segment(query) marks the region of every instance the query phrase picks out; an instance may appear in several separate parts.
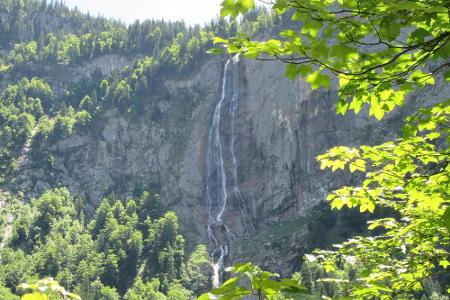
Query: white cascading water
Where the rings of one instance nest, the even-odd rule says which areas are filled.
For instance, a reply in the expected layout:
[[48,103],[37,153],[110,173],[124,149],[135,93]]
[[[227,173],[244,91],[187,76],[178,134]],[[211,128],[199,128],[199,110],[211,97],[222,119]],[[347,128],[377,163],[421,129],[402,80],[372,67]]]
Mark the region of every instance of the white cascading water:
[[[221,282],[221,275],[224,268],[224,260],[228,253],[230,246],[236,237],[224,220],[224,214],[230,201],[230,197],[234,197],[239,205],[242,217],[243,226],[245,231],[249,229],[247,224],[245,206],[238,183],[238,164],[236,152],[238,109],[239,92],[238,87],[239,84],[235,66],[239,61],[239,57],[235,56],[227,61],[224,67],[221,89],[221,96],[215,107],[208,138],[206,164],[206,207],[208,214],[208,226],[207,230],[210,241],[213,243],[214,249],[211,255],[212,257],[214,273],[213,276],[213,284],[216,288]],[[232,184],[232,193],[228,193],[228,184]],[[223,124],[223,131],[221,127],[223,120],[229,120],[229,124]],[[229,112],[228,118],[224,118],[223,114]],[[230,173],[231,177],[230,183],[226,174]],[[227,157],[231,157],[231,163],[227,163]],[[229,104],[228,111],[224,107]]]

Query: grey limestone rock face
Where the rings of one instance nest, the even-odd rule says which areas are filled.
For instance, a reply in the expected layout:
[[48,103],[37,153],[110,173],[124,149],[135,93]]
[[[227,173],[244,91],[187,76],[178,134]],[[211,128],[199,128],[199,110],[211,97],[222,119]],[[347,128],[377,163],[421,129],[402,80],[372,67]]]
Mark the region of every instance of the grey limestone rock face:
[[81,63],[68,65],[62,64],[35,65],[29,66],[24,70],[19,70],[4,74],[0,74],[0,90],[4,89],[10,84],[14,84],[22,78],[24,73],[26,73],[28,78],[37,77],[41,78],[52,86],[53,94],[56,99],[63,96],[65,89],[69,88],[72,84],[75,84],[83,78],[91,76],[95,72],[99,72],[106,77],[115,71],[123,70],[126,66],[130,66],[135,61],[137,57],[127,57],[115,54],[107,54]]
[[[428,91],[423,91],[413,96],[410,104],[379,123],[365,113],[336,116],[335,111],[336,91],[312,90],[301,78],[293,81],[284,78],[284,65],[277,63],[265,63],[243,60],[239,66],[239,83],[240,89],[236,151],[238,163],[238,181],[246,207],[248,218],[254,229],[252,233],[245,233],[241,221],[242,216],[234,199],[227,207],[224,216],[238,240],[228,260],[252,259],[260,263],[272,259],[283,272],[290,272],[293,266],[287,262],[298,258],[307,229],[296,223],[309,209],[325,199],[328,192],[343,184],[354,182],[358,179],[345,174],[321,171],[315,157],[335,145],[350,145],[373,144],[398,134],[402,118],[424,97],[439,93],[439,85]],[[86,131],[49,145],[43,151],[54,158],[51,170],[40,166],[28,168],[16,176],[16,185],[34,197],[48,187],[67,186],[74,193],[88,199],[87,209],[92,213],[104,193],[113,191],[127,197],[139,186],[160,191],[163,202],[177,213],[189,243],[208,243],[205,203],[205,167],[206,145],[214,107],[220,95],[220,84],[224,61],[219,58],[212,58],[199,65],[190,76],[169,78],[164,83],[165,93],[146,95],[144,109],[129,115],[116,109],[107,109]],[[287,237],[289,243],[286,252],[279,252],[270,245],[271,235],[264,232],[288,220],[292,220],[288,228],[299,228]],[[96,60],[95,65],[106,72],[125,66],[130,62],[124,58],[110,56]],[[239,240],[245,239],[249,244],[264,235],[264,239],[257,242],[264,248],[254,248],[253,254],[239,246]],[[73,71],[78,74],[86,73],[95,66],[86,65]],[[225,166],[230,164],[230,157],[225,157]]]

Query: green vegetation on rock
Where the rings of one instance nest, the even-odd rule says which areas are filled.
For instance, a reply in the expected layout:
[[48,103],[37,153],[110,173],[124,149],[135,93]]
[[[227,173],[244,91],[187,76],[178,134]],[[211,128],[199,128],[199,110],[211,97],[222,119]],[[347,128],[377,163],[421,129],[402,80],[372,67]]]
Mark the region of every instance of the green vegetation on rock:
[[96,295],[110,294],[125,295],[127,300],[150,293],[155,293],[165,299],[190,299],[193,295],[190,289],[200,293],[209,287],[211,269],[205,246],[200,246],[188,257],[184,250],[184,239],[180,233],[177,217],[173,212],[165,212],[158,202],[158,197],[146,192],[136,199],[121,200],[110,196],[102,201],[93,218],[89,223],[85,223],[82,207],[76,207],[75,203],[79,203],[70,194],[67,189],[56,189],[45,193],[27,205],[22,205],[14,223],[13,232],[8,248],[2,251],[2,264],[0,268],[0,283],[6,288],[13,290],[22,282],[32,283],[36,277],[53,277],[64,287],[77,293],[84,299],[98,299]]
[[[100,125],[111,111],[128,122],[145,113],[151,131],[157,122],[170,131],[161,133],[161,139],[173,138],[172,148],[163,150],[176,168],[183,159],[189,132],[178,128],[193,126],[185,120],[193,117],[192,110],[205,96],[194,87],[175,91],[183,103],[169,103],[170,116],[159,107],[158,99],[172,101],[167,78],[190,80],[210,58],[205,51],[215,44],[221,45],[210,53],[239,54],[249,59],[282,61],[286,64],[286,76],[294,80],[302,76],[312,89],[338,89],[337,114],[366,111],[379,121],[406,103],[409,94],[436,86],[447,87],[449,79],[450,29],[448,0],[275,0],[270,9],[256,8],[254,0],[225,0],[222,5],[223,19],[201,26],[187,26],[182,22],[146,21],[126,25],[121,22],[88,15],[67,7],[61,1],[0,0],[0,299],[50,299],[155,299],[166,300],[205,299],[240,299],[246,295],[261,299],[314,299],[318,297],[368,299],[444,299],[449,292],[450,203],[449,134],[450,113],[448,95],[432,93],[433,99],[422,99],[423,106],[405,120],[401,138],[370,146],[336,147],[318,157],[322,168],[356,174],[354,185],[341,187],[327,196],[332,208],[316,207],[304,215],[282,220],[249,237],[236,239],[229,254],[232,260],[263,251],[267,242],[284,256],[294,249],[293,261],[307,252],[306,261],[296,263],[297,273],[285,278],[247,262],[228,269],[230,277],[221,287],[211,290],[213,273],[207,246],[197,243],[201,238],[181,227],[178,217],[157,195],[144,191],[166,178],[154,178],[156,183],[115,176],[110,187],[99,187],[99,199],[85,199],[63,187],[62,171],[73,171],[57,158],[66,142],[104,134]],[[24,194],[20,191],[30,181],[35,181],[39,194]],[[37,165],[41,171],[28,179],[23,171]],[[39,181],[41,174],[53,179],[50,185]],[[129,181],[134,184],[135,191],[123,188]]]
[[[446,94],[433,100],[434,104],[423,107],[405,120],[402,138],[374,146],[348,147],[336,147],[317,157],[322,169],[329,168],[333,171],[348,169],[352,173],[359,172],[364,175],[361,184],[342,187],[327,196],[332,208],[341,209],[345,206],[372,213],[378,208],[390,211],[387,217],[369,221],[368,229],[377,231],[368,236],[356,236],[330,249],[317,250],[305,257],[309,262],[304,267],[310,274],[304,278],[293,278],[298,283],[304,280],[311,292],[330,297],[348,297],[360,299],[434,298],[443,293],[449,283],[448,279],[450,235],[450,194],[449,140],[450,104]],[[325,0],[309,1],[297,0],[293,1],[277,0],[271,4],[275,13],[288,16],[298,27],[281,30],[279,38],[254,42],[244,35],[229,39],[215,38],[229,54],[239,53],[246,57],[281,61],[287,64],[286,76],[293,79],[301,75],[314,90],[321,87],[330,89],[332,74],[337,77],[340,98],[336,105],[337,113],[345,114],[349,108],[358,113],[364,105],[369,106],[369,113],[379,120],[395,108],[404,104],[406,95],[413,91],[449,79],[450,26],[448,1],[341,1]],[[222,286],[201,297],[205,299],[239,299],[242,292],[254,295],[260,299],[292,299],[285,287],[273,285],[271,289],[253,288],[249,291],[235,282],[241,277],[240,266],[230,270],[238,274]],[[246,14],[254,5],[254,1],[239,0],[231,1],[222,2],[222,15],[236,17],[240,14]],[[249,278],[252,286],[276,275],[258,274]],[[444,285],[437,289],[430,289],[430,281]],[[328,289],[322,283],[330,283],[334,285]],[[311,276],[311,270],[320,275]],[[211,52],[222,52],[221,48]],[[320,264],[312,268],[311,263]],[[316,283],[323,287],[317,288]]]

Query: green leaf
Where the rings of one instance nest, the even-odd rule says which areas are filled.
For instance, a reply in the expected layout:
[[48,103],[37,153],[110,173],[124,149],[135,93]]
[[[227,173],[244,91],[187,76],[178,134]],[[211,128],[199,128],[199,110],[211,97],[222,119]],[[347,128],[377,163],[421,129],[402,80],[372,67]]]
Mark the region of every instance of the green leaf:
[[311,35],[313,37],[317,37],[323,25],[323,23],[319,21],[314,20],[310,20],[304,24],[301,30],[302,33]]
[[423,43],[426,37],[430,36],[432,34],[426,30],[422,28],[418,28],[409,35],[409,37],[408,42],[411,44],[416,44]]
[[372,201],[368,201],[368,202],[361,204],[360,208],[360,212],[364,212],[367,211],[371,213],[373,213],[375,209],[375,205]]
[[304,65],[288,64],[286,68],[286,72],[285,74],[287,78],[294,80],[299,74],[303,77],[305,77],[310,73],[312,72],[312,66],[310,65]]
[[445,260],[440,260],[439,263],[439,265],[443,267],[445,269],[446,269],[450,266],[450,262],[448,260],[444,259]]
[[237,287],[237,282],[239,278],[240,277],[235,277],[226,282],[228,283],[212,290],[211,291],[212,294],[217,295],[225,294],[233,290]]
[[328,58],[330,50],[329,46],[323,41],[319,40],[319,41],[313,43],[310,50],[311,50],[311,56],[315,58],[316,59],[324,59]]
[[316,70],[306,78],[306,82],[310,83],[312,89],[314,90],[320,88],[320,87],[324,87],[328,89],[330,88],[330,78],[328,75],[322,74],[321,73],[319,70]]
[[302,77],[306,77],[308,74],[312,72],[312,66],[308,64],[306,65],[299,65],[298,68],[298,72]]
[[272,9],[276,11],[278,14],[282,14],[287,10],[288,4],[288,0],[277,0],[273,6],[272,5]]
[[369,221],[368,224],[369,224],[368,229],[371,230],[375,229],[381,226],[382,226],[379,222],[375,221]]
[[349,109],[355,110],[353,111],[357,114],[358,114],[362,108],[364,104],[364,102],[358,99],[354,98],[350,104]]
[[221,4],[221,9],[220,14],[222,18],[225,17],[230,16],[234,18],[236,18],[240,13],[244,14],[248,12],[249,10],[254,8],[255,6],[254,0],[224,0]]
[[373,101],[371,104],[370,110],[369,111],[369,115],[374,115],[377,120],[381,120],[383,117],[385,113],[385,110],[381,107],[379,105],[377,101]]
[[239,7],[235,1],[233,0],[224,0],[221,5],[220,16],[223,18],[229,16],[235,18],[239,15],[240,11]]
[[298,11],[296,12],[292,15],[291,20],[296,21],[301,21],[306,22],[308,18],[308,15],[304,13],[302,13]]
[[296,32],[293,30],[288,29],[290,30],[285,30],[281,32],[280,31],[280,36],[290,38],[292,39],[298,36]]
[[254,0],[242,0],[240,1],[241,9],[241,13],[245,14],[248,10],[255,8],[255,4]]
[[349,168],[351,172],[359,171],[361,172],[365,172],[366,170],[366,162],[364,160],[360,159],[356,159],[349,164]]
[[201,295],[196,299],[199,300],[215,300],[220,298],[210,293],[205,293]]
[[[336,109],[336,113],[338,114],[345,115],[346,112],[349,106],[348,102],[344,99],[342,98],[337,102]],[[354,102],[353,100],[352,104]]]
[[214,37],[213,40],[213,44],[224,43],[228,43],[228,40],[226,39],[224,39],[220,37]]
[[335,57],[336,57],[345,61],[356,60],[359,58],[359,54],[357,49],[355,48],[350,47],[344,44],[336,44],[338,45],[334,45],[331,49],[331,54]]
[[225,53],[225,49],[223,48],[212,48],[207,51],[208,54],[217,55],[223,54]]
[[285,76],[290,79],[293,80],[297,77],[298,72],[298,68],[297,65],[293,64],[288,64],[286,68]]
[[421,85],[425,84],[434,85],[435,83],[434,77],[431,74],[423,72],[422,70],[418,69],[411,74],[409,78],[416,83]]
[[236,282],[240,279],[237,277],[233,278],[232,278],[228,280],[224,283],[223,282],[223,286],[231,285],[236,284]]

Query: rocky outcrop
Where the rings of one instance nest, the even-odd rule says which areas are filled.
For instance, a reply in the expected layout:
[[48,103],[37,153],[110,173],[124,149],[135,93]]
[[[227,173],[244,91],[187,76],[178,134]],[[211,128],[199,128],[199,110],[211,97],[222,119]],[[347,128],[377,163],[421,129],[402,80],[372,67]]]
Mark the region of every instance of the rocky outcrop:
[[115,71],[122,71],[126,66],[131,66],[138,57],[134,56],[129,57],[116,54],[108,54],[89,60],[85,60],[79,63],[67,65],[65,64],[58,64],[34,65],[17,67],[11,72],[0,74],[0,90],[5,89],[10,84],[14,84],[22,78],[23,74],[27,74],[27,78],[38,77],[49,83],[52,87],[53,93],[55,98],[59,98],[63,96],[65,90],[70,88],[84,78],[89,80],[95,72],[103,76],[107,76],[111,74]]
[[[252,232],[246,232],[242,226],[239,204],[232,198],[223,215],[237,239],[229,257],[233,261],[252,258],[259,263],[274,262],[270,265],[287,273],[296,267],[293,263],[307,246],[307,228],[303,219],[311,208],[323,200],[329,191],[342,184],[355,182],[358,178],[342,173],[331,174],[320,170],[315,157],[335,145],[349,145],[372,144],[396,135],[403,115],[410,111],[408,107],[390,116],[381,124],[363,114],[356,116],[351,113],[341,117],[335,114],[336,91],[311,90],[302,79],[292,81],[284,78],[284,65],[243,60],[238,67],[240,91],[237,129],[236,152],[238,167],[238,181],[252,228]],[[50,167],[37,161],[15,178],[15,188],[27,191],[31,198],[52,186],[68,186],[71,191],[87,199],[87,209],[91,213],[105,193],[113,192],[122,195],[130,195],[138,189],[151,189],[160,191],[163,202],[178,213],[188,243],[207,242],[207,217],[205,207],[205,179],[206,145],[214,108],[220,96],[220,85],[224,62],[217,57],[203,63],[188,77],[168,78],[158,92],[144,97],[142,110],[126,112],[111,108],[95,119],[88,130],[40,149],[45,157],[40,156],[39,161],[53,160]],[[126,60],[116,60],[111,57],[98,62],[98,66],[107,70],[127,64]],[[280,252],[280,247],[271,243],[274,236],[282,236],[288,246]],[[223,158],[226,166],[232,163],[229,155]],[[436,94],[437,87],[423,93]],[[87,72],[82,68],[75,72]],[[250,247],[256,243],[262,247]]]

